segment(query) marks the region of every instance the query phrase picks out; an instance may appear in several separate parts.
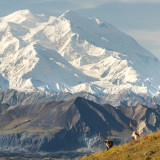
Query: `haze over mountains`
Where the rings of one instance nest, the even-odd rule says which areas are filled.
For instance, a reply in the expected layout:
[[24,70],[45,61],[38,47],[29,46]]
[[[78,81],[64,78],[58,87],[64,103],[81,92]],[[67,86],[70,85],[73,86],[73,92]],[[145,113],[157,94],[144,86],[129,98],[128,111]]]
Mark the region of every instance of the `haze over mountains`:
[[57,92],[66,92],[75,93],[83,91],[97,95],[120,94],[127,91],[139,94],[157,95],[160,90],[160,76],[159,71],[160,65],[160,61],[148,51],[142,47],[133,39],[113,26],[96,18],[88,19],[82,17],[71,11],[68,11],[58,17],[50,17],[43,15],[34,15],[28,10],[20,10],[0,19],[0,87],[4,89],[15,89],[21,91],[36,91],[34,90]]

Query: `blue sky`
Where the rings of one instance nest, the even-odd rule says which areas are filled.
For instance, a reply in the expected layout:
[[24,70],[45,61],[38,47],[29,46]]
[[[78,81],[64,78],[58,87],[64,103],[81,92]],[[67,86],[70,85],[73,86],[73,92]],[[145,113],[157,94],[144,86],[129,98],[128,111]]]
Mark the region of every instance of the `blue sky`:
[[7,15],[17,10],[24,9],[28,9],[32,12],[37,14],[42,13],[49,15],[58,16],[67,10],[72,10],[85,17],[97,17],[112,24],[119,29],[130,35],[138,41],[139,43],[158,57],[160,58],[160,0],[0,0],[0,17]]

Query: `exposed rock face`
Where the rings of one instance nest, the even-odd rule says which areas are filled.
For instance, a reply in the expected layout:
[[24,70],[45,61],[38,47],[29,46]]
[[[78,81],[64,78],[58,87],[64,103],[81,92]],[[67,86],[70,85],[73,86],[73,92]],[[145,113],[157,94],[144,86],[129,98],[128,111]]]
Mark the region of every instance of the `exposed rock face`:
[[[110,134],[112,135],[115,143],[123,143],[130,139],[131,132],[129,126],[130,121],[134,122],[133,123],[133,127],[137,127],[136,120],[140,120],[140,127],[144,134],[153,131],[157,130],[159,119],[158,107],[155,107],[155,109],[151,109],[145,106],[141,105],[133,107],[122,106],[114,107],[110,105],[101,105],[83,98],[79,97],[68,101],[54,102],[42,102],[26,105],[20,105],[12,106],[5,104],[0,105],[0,151],[5,153],[6,151],[9,155],[11,153],[24,154],[28,153],[34,155],[48,155],[48,154],[56,156],[64,155],[69,156],[77,156],[86,153],[88,153],[102,149],[103,144],[98,135],[101,131],[102,136],[106,137]],[[123,137],[118,139],[114,136]],[[71,154],[74,152],[76,154]]]
[[99,104],[110,104],[114,106],[135,106],[140,105],[142,104],[151,108],[156,106],[156,104],[160,104],[160,95],[155,96],[151,97],[146,95],[141,96],[137,94],[126,92],[122,94],[111,95],[103,96],[99,96],[101,97],[85,92],[81,92],[73,94],[66,92],[62,93],[48,92],[21,92],[14,90],[10,90],[0,89],[0,103],[5,103],[11,105],[24,105],[36,103],[41,101],[42,102],[48,102],[57,101],[55,102],[64,101],[68,101],[73,99],[77,97],[82,97],[89,100],[93,101]]

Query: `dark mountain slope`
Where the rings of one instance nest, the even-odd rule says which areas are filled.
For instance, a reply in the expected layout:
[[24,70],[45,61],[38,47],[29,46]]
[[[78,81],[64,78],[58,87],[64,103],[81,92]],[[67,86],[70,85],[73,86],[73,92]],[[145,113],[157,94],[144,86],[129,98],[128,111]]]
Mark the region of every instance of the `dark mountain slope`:
[[69,157],[81,155],[86,153],[90,153],[99,150],[103,149],[103,144],[99,137],[99,132],[101,132],[102,136],[106,137],[109,135],[113,136],[114,142],[116,144],[123,143],[130,139],[131,132],[129,126],[130,121],[132,122],[134,127],[136,127],[136,120],[140,120],[140,127],[145,134],[149,132],[157,130],[160,119],[157,109],[153,110],[142,105],[140,106],[130,107],[124,106],[114,107],[108,104],[104,105],[100,105],[94,102],[79,97],[68,101],[53,102],[41,101],[28,105],[16,105],[10,106],[6,104],[0,104],[0,151],[2,152],[22,154],[43,155],[47,155],[58,156],[65,155]]

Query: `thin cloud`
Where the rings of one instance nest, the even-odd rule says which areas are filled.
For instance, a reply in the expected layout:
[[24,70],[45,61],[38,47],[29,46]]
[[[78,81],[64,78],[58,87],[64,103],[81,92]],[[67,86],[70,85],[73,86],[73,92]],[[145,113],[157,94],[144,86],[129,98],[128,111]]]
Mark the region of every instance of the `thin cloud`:
[[160,59],[160,37],[159,39],[160,35],[160,30],[155,31],[139,30],[125,30],[127,31],[124,31],[133,37],[139,42],[146,48],[147,48],[156,56]]
[[[33,0],[32,2],[28,2],[29,4],[33,4],[48,3],[52,3],[56,2],[57,3],[61,3],[62,7],[63,6],[63,2],[68,3],[68,5],[73,9],[71,10],[86,9],[95,8],[104,4],[107,3],[111,2],[111,0],[81,0],[82,1],[76,0]],[[112,0],[113,1],[115,0]]]
[[132,3],[160,3],[160,0],[117,0],[117,2],[121,2]]
[[73,0],[33,0],[30,2],[27,3],[34,4],[42,3],[55,2],[71,2]]
[[160,0],[80,0],[82,1],[76,0],[33,0],[32,3],[39,3],[54,2],[66,2],[74,4],[92,4],[93,6],[96,5],[101,5],[106,3],[115,2],[131,3],[160,3]]
[[160,31],[151,31],[137,30],[127,30],[126,32],[129,34],[134,36],[137,40],[144,41],[150,41],[155,44],[158,45],[160,44],[160,37],[159,39],[160,35]]
[[46,3],[54,3],[54,2],[58,3],[62,3],[62,7],[63,6],[63,2],[68,3],[69,6],[74,10],[85,9],[89,9],[98,7],[105,4],[114,2],[121,3],[160,3],[160,0],[80,0],[82,1],[76,0],[32,0],[31,2],[27,2],[31,4]]

